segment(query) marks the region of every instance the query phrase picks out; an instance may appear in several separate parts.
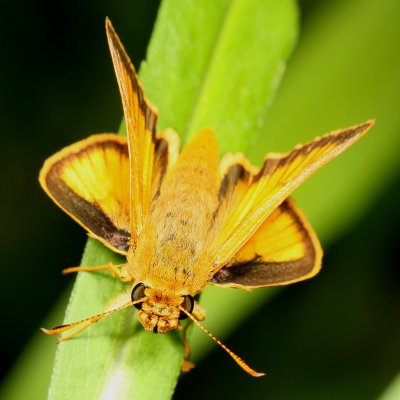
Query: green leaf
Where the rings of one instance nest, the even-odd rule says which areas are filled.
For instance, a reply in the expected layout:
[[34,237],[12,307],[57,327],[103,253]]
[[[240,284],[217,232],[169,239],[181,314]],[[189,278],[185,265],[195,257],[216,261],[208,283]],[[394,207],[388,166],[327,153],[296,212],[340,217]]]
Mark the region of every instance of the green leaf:
[[[170,126],[181,132],[183,136],[192,135],[199,127],[207,125],[215,128],[222,141],[222,149],[246,150],[254,133],[261,128],[264,116],[282,74],[285,59],[294,43],[296,28],[296,10],[292,0],[270,0],[262,2],[240,0],[207,2],[181,2],[163,1],[149,49],[147,62],[142,65],[140,75],[146,94],[160,109],[159,129]],[[125,398],[129,393],[140,399],[170,399],[180,370],[183,350],[177,331],[164,335],[149,334],[138,324],[132,310],[124,310],[106,318],[77,337],[59,345],[48,399],[64,399],[67,393],[69,398]],[[104,309],[109,301],[124,289],[123,284],[104,273],[80,273],[77,279],[66,314],[65,322],[74,321],[95,314]],[[97,242],[89,241],[83,260],[83,265],[100,265],[112,261],[120,264],[120,259]]]
[[398,374],[385,391],[379,398],[379,400],[395,400],[400,398],[400,374]]
[[[148,96],[160,108],[159,129],[173,127],[184,138],[192,137],[201,127],[212,127],[220,140],[221,152],[246,151],[255,135],[263,130],[263,125],[266,112],[273,98],[285,67],[285,63],[294,45],[297,29],[297,10],[293,0],[268,0],[261,3],[254,0],[219,0],[211,2],[187,2],[184,7],[179,1],[164,2],[160,12],[160,19],[150,44],[147,61],[141,67],[141,78]],[[187,18],[195,18],[188,25],[173,24],[172,20],[181,21]],[[162,34],[171,35],[161,40],[157,40]],[[161,61],[162,54],[166,54],[165,60]]]

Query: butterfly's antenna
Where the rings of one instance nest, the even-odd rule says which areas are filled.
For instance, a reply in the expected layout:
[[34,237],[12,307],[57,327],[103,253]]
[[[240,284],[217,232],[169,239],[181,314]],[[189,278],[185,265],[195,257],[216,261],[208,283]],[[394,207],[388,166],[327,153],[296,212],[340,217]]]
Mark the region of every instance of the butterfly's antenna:
[[120,311],[128,307],[145,301],[148,297],[145,297],[135,301],[130,301],[123,305],[93,316],[88,318],[82,319],[82,320],[67,324],[54,327],[53,329],[40,328],[43,332],[49,335],[53,335],[62,333],[80,325],[85,324],[70,335],[64,336],[58,340],[59,342],[64,341],[78,334],[88,327],[92,324],[109,315],[115,312]]
[[218,339],[210,332],[203,326],[200,323],[194,316],[181,306],[178,306],[181,312],[185,314],[204,332],[211,338],[230,355],[237,364],[246,372],[255,377],[260,377],[265,375],[265,373],[261,373],[254,370],[241,358],[235,353],[231,350]]

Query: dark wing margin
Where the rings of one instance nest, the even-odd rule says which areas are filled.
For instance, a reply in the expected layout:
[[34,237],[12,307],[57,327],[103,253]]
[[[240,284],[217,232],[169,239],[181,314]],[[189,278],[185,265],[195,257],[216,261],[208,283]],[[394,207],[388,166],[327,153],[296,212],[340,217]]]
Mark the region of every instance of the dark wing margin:
[[142,230],[146,216],[150,212],[153,188],[153,171],[156,142],[156,129],[157,113],[156,109],[144,95],[142,87],[133,65],[108,17],[106,23],[107,38],[121,97],[127,129],[127,135],[130,163],[130,188],[131,194],[130,217],[131,247],[134,248]]
[[322,255],[322,250],[316,235],[302,213],[294,204],[293,200],[288,199],[278,207],[262,225],[251,239],[235,256],[229,263],[215,274],[211,282],[217,285],[247,289],[269,286],[282,285],[297,282],[312,277],[320,270]]
[[113,134],[99,134],[90,137],[65,148],[47,159],[40,173],[39,180],[42,187],[57,205],[88,231],[89,235],[99,240],[114,251],[125,254],[128,249],[130,240],[129,223],[129,168],[128,149],[126,138]]

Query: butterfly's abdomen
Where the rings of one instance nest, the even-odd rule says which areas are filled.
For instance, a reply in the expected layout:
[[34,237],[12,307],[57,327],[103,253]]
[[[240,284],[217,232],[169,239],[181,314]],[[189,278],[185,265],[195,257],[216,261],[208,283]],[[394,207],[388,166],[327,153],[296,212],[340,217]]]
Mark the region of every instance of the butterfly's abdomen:
[[214,214],[218,204],[218,190],[219,186],[218,165],[218,148],[216,138],[210,130],[202,130],[184,149],[174,166],[165,178],[161,187],[160,194],[155,203],[151,215],[151,221],[154,231],[155,247],[154,268],[164,281],[175,281],[179,287],[190,287],[190,281],[194,279],[192,268],[199,252],[205,244],[206,238],[212,227]]

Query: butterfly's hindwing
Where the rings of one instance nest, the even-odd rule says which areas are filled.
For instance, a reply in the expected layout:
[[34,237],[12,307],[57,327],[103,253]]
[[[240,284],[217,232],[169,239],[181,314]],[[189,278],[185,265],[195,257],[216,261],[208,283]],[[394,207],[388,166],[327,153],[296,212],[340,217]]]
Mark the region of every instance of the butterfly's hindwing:
[[214,275],[212,282],[218,285],[248,289],[259,287],[287,284],[310,278],[318,272],[321,266],[322,250],[316,235],[302,213],[295,205],[292,199],[288,199],[275,210],[259,228],[252,237],[227,264]]
[[39,179],[42,186],[52,199],[66,212],[86,229],[90,235],[98,239],[115,251],[122,253],[126,252],[129,246],[130,237],[129,224],[129,169],[128,150],[126,139],[115,134],[99,134],[90,137],[65,148],[48,159],[41,170]]

